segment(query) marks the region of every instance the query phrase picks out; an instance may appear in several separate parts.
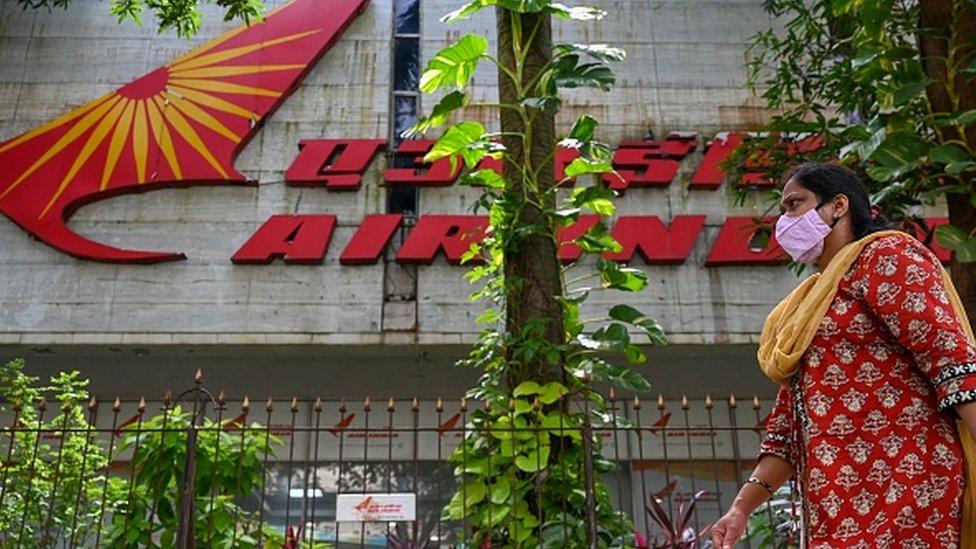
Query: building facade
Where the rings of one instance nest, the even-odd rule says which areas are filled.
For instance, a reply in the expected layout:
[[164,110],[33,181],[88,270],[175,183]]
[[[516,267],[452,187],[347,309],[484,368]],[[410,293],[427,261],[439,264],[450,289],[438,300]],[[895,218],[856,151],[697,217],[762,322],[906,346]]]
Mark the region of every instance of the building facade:
[[[433,54],[466,32],[495,37],[491,10],[453,26],[438,19],[458,6],[454,0],[296,0],[302,11],[275,0],[263,34],[234,34],[213,6],[204,6],[203,28],[193,41],[157,34],[152,25],[118,24],[104,2],[74,0],[68,10],[24,10],[9,1],[0,8],[0,132],[6,163],[0,221],[0,360],[23,356],[34,374],[79,368],[100,397],[159,400],[167,388],[178,394],[201,368],[205,385],[232,398],[307,399],[299,414],[311,418],[311,398],[457,399],[478,374],[452,366],[476,338],[482,304],[472,303],[458,258],[458,233],[479,191],[458,185],[444,167],[416,168],[417,145],[398,137],[438,100],[418,93],[420,71]],[[615,303],[628,302],[662,323],[671,344],[648,349],[649,363],[639,368],[665,399],[759,395],[766,406],[776,388],[760,375],[753,356],[764,314],[798,282],[771,249],[750,250],[750,220],[768,213],[760,192],[735,205],[718,163],[740,132],[753,129],[768,116],[745,86],[748,37],[770,23],[759,1],[600,0],[609,15],[602,21],[583,24],[555,21],[555,42],[607,43],[626,49],[613,91],[567,90],[557,125],[565,131],[580,114],[600,119],[599,138],[626,153],[619,160],[632,179],[618,200],[614,233],[629,243],[630,265],[646,270],[651,286],[642,294],[595,293],[587,305],[591,317]],[[635,474],[661,474],[654,462],[642,459],[618,479],[616,494],[641,509]],[[493,102],[498,75],[485,63],[473,77],[473,100]],[[333,460],[328,448],[313,456],[309,438],[295,434],[290,447],[310,463]],[[180,252],[185,258],[118,255],[120,250]],[[709,452],[688,437],[688,464]],[[473,110],[466,115],[497,128],[490,110]],[[729,443],[720,443],[719,459],[748,458],[749,447],[725,456]],[[45,169],[64,176],[59,185],[53,180],[30,185]],[[92,190],[69,196],[81,176],[89,177]],[[721,474],[722,485],[734,490],[737,470]],[[695,404],[689,422],[704,421],[705,408]],[[237,177],[252,184],[203,184]],[[436,456],[423,455],[432,476]],[[273,23],[292,12],[287,26]]]

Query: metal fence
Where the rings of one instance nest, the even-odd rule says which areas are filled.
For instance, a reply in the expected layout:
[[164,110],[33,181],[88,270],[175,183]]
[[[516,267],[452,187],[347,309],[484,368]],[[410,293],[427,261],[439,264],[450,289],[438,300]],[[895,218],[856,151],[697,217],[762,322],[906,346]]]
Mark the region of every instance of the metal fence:
[[[247,398],[234,403],[199,386],[181,395],[153,401],[96,400],[72,406],[42,400],[29,408],[6,405],[0,435],[0,547],[86,547],[153,544],[182,547],[218,545],[269,547],[384,547],[397,537],[414,542],[413,547],[468,547],[472,528],[462,521],[445,520],[441,514],[455,491],[454,464],[446,461],[469,431],[469,414],[484,403],[455,399],[401,399],[342,401],[304,400],[252,402]],[[648,496],[658,494],[672,515],[696,493],[705,490],[690,522],[700,531],[724,513],[741,483],[752,470],[770,402],[754,397],[741,404],[736,397],[645,401],[637,397],[622,399],[610,392],[608,422],[587,426],[601,445],[602,458],[617,464],[616,472],[602,474],[618,509],[634,518],[636,531],[651,540],[658,532],[644,510]],[[365,497],[393,493],[413,494],[416,502],[415,521],[347,522],[337,517],[336,504],[351,493]],[[158,465],[157,469],[136,467],[135,455]]]

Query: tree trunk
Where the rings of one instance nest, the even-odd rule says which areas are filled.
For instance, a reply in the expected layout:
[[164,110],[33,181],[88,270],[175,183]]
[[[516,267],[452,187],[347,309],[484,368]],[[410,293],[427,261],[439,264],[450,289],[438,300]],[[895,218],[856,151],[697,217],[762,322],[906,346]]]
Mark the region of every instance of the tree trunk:
[[[970,9],[960,9],[953,14],[953,0],[920,0],[919,5],[920,28],[924,29],[917,38],[924,72],[936,82],[927,88],[927,96],[934,112],[949,112],[976,109],[976,85],[965,82],[965,75],[959,75],[950,83],[946,59],[953,48],[958,48],[954,55],[969,62],[976,53],[976,13]],[[976,209],[970,201],[974,178],[971,174],[966,174],[964,181],[970,185],[970,193],[946,193],[950,223],[968,233],[976,230]],[[953,260],[950,266],[951,274],[971,322],[976,322],[976,263],[963,263]],[[976,150],[976,127],[970,126],[963,136],[953,128],[944,128],[940,141],[963,138],[972,150]]]
[[[565,343],[561,306],[555,297],[563,295],[557,243],[551,226],[544,234],[534,234],[520,239],[514,252],[505,256],[504,273],[507,287],[506,320],[508,332],[517,335],[534,320],[543,322],[545,339],[556,345]],[[502,140],[509,159],[518,165],[538,171],[537,191],[533,190],[517,167],[506,161],[502,171],[516,194],[527,192],[537,199],[548,197],[543,206],[554,208],[554,195],[547,192],[555,186],[554,174],[555,124],[553,114],[534,109],[530,110],[531,122],[528,129],[519,114],[511,109],[500,109],[501,132],[532,132],[527,138],[528,154],[520,137],[506,135]],[[513,37],[520,36],[520,44],[528,48],[520,85],[503,72],[499,70],[499,97],[502,104],[518,104],[518,87],[524,88],[552,58],[551,16],[543,13],[514,13],[497,6],[498,60],[503,66],[515,68],[516,61]],[[558,379],[558,373],[541,358],[523,365],[518,374],[508,380],[513,385],[528,379],[537,380]],[[546,223],[545,214],[536,206],[526,204],[516,221],[517,227]]]

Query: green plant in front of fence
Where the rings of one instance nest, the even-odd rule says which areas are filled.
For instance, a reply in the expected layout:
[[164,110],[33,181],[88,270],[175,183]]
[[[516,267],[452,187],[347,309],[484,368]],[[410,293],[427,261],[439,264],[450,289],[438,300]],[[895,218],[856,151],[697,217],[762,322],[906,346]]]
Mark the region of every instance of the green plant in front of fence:
[[[39,378],[25,373],[25,362],[20,358],[0,366],[0,411],[15,418],[13,425],[5,425],[0,450],[0,547],[53,547],[68,544],[84,545],[95,537],[101,521],[100,506],[92,502],[105,501],[112,505],[121,496],[108,481],[104,473],[108,464],[107,452],[96,440],[87,406],[88,401],[87,382],[77,371],[56,374],[42,385]],[[45,396],[52,396],[55,402],[47,403]]]
[[[584,114],[558,144],[578,151],[580,156],[566,166],[564,180],[556,181],[553,164],[556,152],[555,115],[561,108],[560,88],[595,88],[608,91],[616,79],[606,63],[623,60],[624,51],[604,44],[552,44],[552,16],[569,21],[599,21],[606,13],[594,7],[568,7],[550,0],[472,0],[441,19],[448,23],[468,18],[488,7],[494,7],[498,32],[498,56],[488,54],[488,39],[470,33],[435,54],[421,76],[421,91],[445,93],[433,109],[408,132],[407,137],[446,125],[454,112],[469,106],[498,111],[500,131],[490,132],[478,121],[463,121],[449,126],[425,157],[427,163],[448,158],[454,167],[460,159],[470,171],[460,182],[482,189],[474,210],[487,212],[486,238],[472,245],[463,260],[478,262],[465,276],[481,286],[471,297],[491,305],[477,320],[485,327],[463,365],[480,369],[484,374],[467,396],[486,404],[467,414],[469,434],[451,457],[459,487],[442,516],[462,522],[471,545],[486,547],[601,547],[634,545],[632,521],[613,507],[609,492],[597,476],[616,467],[601,456],[599,440],[590,432],[594,425],[625,424],[590,385],[594,380],[641,392],[650,386],[632,366],[646,359],[631,337],[631,329],[643,333],[653,345],[666,342],[659,325],[632,307],[618,304],[597,318],[582,318],[581,307],[591,293],[613,290],[636,293],[648,286],[645,273],[598,257],[604,253],[621,251],[602,218],[614,215],[614,193],[600,179],[612,170],[610,147],[596,139],[597,120]],[[562,233],[587,213],[598,217],[574,242],[591,261],[577,262],[576,270],[593,269],[571,279],[559,259]],[[468,86],[481,61],[493,62],[498,71],[498,103],[474,103]],[[558,185],[593,176],[597,181],[557,194]],[[483,161],[500,162],[500,171],[484,165]]]
[[118,450],[131,450],[131,478],[112,478],[117,490],[126,495],[110,509],[111,522],[107,527],[105,542],[112,547],[175,547],[180,526],[182,495],[187,488],[185,469],[189,455],[188,440],[191,430],[195,430],[195,471],[192,484],[193,508],[193,536],[196,546],[213,548],[283,547],[286,535],[263,524],[259,512],[247,512],[239,503],[254,491],[260,491],[264,480],[264,459],[281,440],[256,423],[249,426],[226,424],[207,418],[198,426],[194,426],[193,413],[177,405],[126,428]]
[[799,522],[799,517],[795,516],[800,510],[794,500],[791,487],[787,484],[779,488],[769,502],[758,509],[749,517],[747,535],[749,541],[756,544],[757,549],[794,549],[798,548],[797,539],[797,526]]

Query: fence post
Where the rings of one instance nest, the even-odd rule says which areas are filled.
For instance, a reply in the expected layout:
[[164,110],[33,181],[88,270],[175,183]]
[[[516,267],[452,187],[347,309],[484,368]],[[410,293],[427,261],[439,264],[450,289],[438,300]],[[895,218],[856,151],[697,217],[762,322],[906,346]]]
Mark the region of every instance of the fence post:
[[196,386],[195,390],[193,412],[188,430],[186,462],[184,470],[184,476],[181,488],[179,520],[177,539],[177,548],[182,549],[195,549],[194,508],[196,457],[198,420],[206,408],[206,399],[201,404],[201,397],[206,392],[201,388],[202,375],[199,369],[195,377]]
[[587,512],[587,547],[591,549],[597,549],[597,529],[594,468],[593,459],[592,433],[588,410],[583,421],[582,429],[584,469]]

